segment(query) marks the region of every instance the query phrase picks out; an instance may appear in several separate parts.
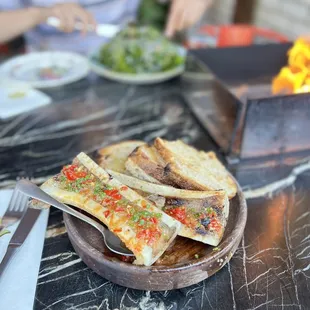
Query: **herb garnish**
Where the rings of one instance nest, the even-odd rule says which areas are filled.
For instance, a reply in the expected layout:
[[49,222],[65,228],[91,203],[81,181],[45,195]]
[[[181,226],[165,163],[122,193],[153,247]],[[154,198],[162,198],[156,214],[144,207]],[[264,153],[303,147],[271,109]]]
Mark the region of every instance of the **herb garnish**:
[[[4,230],[3,228],[0,232],[0,237],[1,237],[6,234],[10,233],[10,231],[4,228]],[[0,216],[0,226],[2,222],[2,219]]]
[[4,236],[5,235],[10,233],[10,231],[6,229],[4,229],[0,231],[0,237]]
[[98,182],[96,182],[94,190],[94,195],[95,195],[102,199],[105,198],[106,194],[103,190],[102,187],[102,185]]

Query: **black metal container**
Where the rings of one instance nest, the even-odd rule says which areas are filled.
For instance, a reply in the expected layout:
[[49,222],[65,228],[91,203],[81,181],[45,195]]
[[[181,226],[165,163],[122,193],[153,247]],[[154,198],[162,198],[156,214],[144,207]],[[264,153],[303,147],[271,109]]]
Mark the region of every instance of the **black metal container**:
[[290,156],[294,154],[310,154],[310,94],[304,94],[280,96],[271,96],[271,85],[272,79],[287,62],[287,53],[292,43],[288,44],[279,44],[257,45],[246,47],[196,50],[192,53],[203,61],[211,72],[201,96],[192,94],[186,97],[195,114],[216,142],[230,158],[239,160],[265,157],[269,159],[276,156]]

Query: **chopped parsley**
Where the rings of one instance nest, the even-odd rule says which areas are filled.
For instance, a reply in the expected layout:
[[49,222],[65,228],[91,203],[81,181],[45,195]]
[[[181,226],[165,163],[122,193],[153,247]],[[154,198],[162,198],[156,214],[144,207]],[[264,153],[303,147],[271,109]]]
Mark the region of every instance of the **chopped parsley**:
[[130,211],[131,218],[130,219],[131,224],[134,225],[145,226],[152,225],[154,222],[151,221],[152,218],[159,219],[160,219],[162,215],[161,213],[157,213],[144,210],[140,211],[139,209],[135,208],[131,208]]
[[194,216],[195,218],[199,219],[201,215],[201,213],[195,213]]
[[206,210],[209,215],[211,215],[213,213],[213,209],[210,207],[208,207],[207,210]]
[[86,175],[85,177],[77,178],[76,180],[72,181],[68,180],[65,175],[60,175],[59,178],[60,183],[63,185],[66,190],[74,192],[78,192],[85,186],[84,182],[90,179],[91,179],[91,175]]
[[162,216],[162,214],[160,213],[156,213],[154,214],[157,219],[160,219]]
[[93,194],[102,199],[105,198],[106,194],[102,188],[102,185],[98,182],[96,182]]
[[69,191],[76,192],[78,192],[78,189],[73,185],[75,185],[73,181],[72,183],[67,183],[65,189]]
[[10,231],[6,229],[4,229],[0,231],[0,237],[4,236],[5,235],[10,233]]
[[61,183],[63,183],[67,182],[67,178],[63,175],[60,175],[59,179]]
[[134,214],[132,217],[132,221],[134,222],[138,222],[139,220],[139,215],[138,214]]

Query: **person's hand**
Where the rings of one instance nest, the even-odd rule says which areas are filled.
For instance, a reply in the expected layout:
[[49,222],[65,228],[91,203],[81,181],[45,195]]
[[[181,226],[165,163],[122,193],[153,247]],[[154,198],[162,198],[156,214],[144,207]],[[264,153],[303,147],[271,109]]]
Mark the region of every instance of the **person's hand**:
[[60,3],[50,7],[41,8],[41,14],[43,21],[46,21],[48,17],[55,17],[59,19],[61,24],[60,29],[65,32],[71,32],[75,30],[74,26],[77,21],[81,26],[81,30],[84,34],[91,28],[95,29],[96,25],[96,22],[92,14],[83,8],[79,5],[75,3]]
[[212,0],[171,0],[172,2],[169,14],[165,32],[166,36],[171,37],[177,32],[185,29],[191,26],[197,22],[202,16],[208,7],[212,4]]

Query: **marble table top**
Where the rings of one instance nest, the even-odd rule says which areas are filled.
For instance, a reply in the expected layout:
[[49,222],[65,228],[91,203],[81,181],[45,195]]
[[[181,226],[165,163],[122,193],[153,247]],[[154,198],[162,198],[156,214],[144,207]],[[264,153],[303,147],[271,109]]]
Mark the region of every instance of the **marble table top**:
[[[265,166],[259,163],[248,165],[242,164],[230,167],[244,189],[248,205],[248,220],[244,236],[238,249],[230,262],[211,278],[191,287],[173,291],[157,292],[140,291],[118,286],[98,276],[82,262],[72,248],[65,229],[61,211],[51,209],[35,297],[35,310],[87,309],[159,310],[197,309],[310,309],[310,162],[307,157],[292,165],[284,164]],[[219,151],[205,130],[198,123],[186,102],[180,94],[185,91],[207,92],[207,87],[207,76],[195,76],[196,82],[191,84],[188,80],[175,80],[161,85],[140,87],[117,84],[92,76],[87,79],[63,88],[52,89],[48,93],[55,101],[47,106],[0,123],[0,188],[13,187],[17,177],[28,175],[38,184],[59,171],[60,167],[69,162],[79,151],[92,152],[106,145],[125,139],[142,139],[149,141],[158,136],[173,139],[180,138],[201,149]]]

